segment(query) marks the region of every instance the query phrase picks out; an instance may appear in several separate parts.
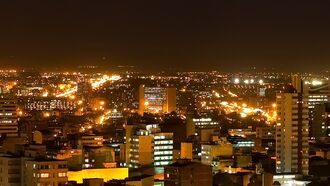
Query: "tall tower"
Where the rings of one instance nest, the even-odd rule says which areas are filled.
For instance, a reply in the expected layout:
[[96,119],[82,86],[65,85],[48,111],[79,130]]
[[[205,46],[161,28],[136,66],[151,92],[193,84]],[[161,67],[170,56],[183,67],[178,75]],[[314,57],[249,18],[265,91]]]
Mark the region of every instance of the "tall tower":
[[139,109],[138,113],[141,115],[143,115],[143,114],[145,111],[145,105],[150,104],[147,102],[145,102],[145,93],[144,91],[145,85],[140,85],[139,88]]
[[295,74],[291,76],[292,81],[291,83],[293,87],[294,88],[295,88],[298,93],[308,94],[309,90],[309,86],[304,82],[299,74]]
[[142,116],[144,112],[156,114],[154,113],[169,113],[173,111],[176,111],[176,90],[175,88],[167,87],[147,87],[144,85],[140,85],[139,90],[139,109],[138,113]]
[[172,87],[168,87],[167,89],[166,87],[166,104],[165,102],[166,108],[164,110],[169,113],[174,111],[175,113],[176,109],[176,89]]
[[303,82],[300,75],[299,74],[295,74],[291,76],[292,81],[291,82],[292,86],[299,92],[302,88],[303,86]]
[[17,114],[17,105],[16,100],[9,98],[0,97],[0,135],[1,137],[8,136],[17,136],[18,134]]
[[[303,84],[301,83],[297,83],[295,87],[301,90],[298,90],[293,87],[288,88],[285,92],[276,94],[277,112],[276,142],[276,171],[279,173],[299,173],[307,175],[308,173],[308,152],[309,148],[308,141],[308,124],[309,120],[308,111],[308,96],[304,93],[303,86],[298,86]],[[293,85],[295,84],[293,81]]]

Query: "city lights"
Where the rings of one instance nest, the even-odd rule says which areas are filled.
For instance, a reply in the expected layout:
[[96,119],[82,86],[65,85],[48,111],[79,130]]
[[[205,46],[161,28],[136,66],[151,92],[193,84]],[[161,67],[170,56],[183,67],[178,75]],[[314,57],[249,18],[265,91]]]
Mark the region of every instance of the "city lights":
[[32,1],[1,1],[0,82],[0,186],[59,186],[70,185],[99,186],[103,185],[158,186],[218,185],[225,186],[237,185],[256,186],[299,186],[330,185],[330,147],[330,104],[329,1],[262,1],[200,1],[196,2],[166,1],[71,1],[44,1],[40,3]]

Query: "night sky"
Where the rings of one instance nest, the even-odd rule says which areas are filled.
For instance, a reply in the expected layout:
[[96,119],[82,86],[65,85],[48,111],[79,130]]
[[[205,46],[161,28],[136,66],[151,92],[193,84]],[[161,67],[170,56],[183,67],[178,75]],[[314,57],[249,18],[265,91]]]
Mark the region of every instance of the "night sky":
[[241,69],[247,69],[253,66],[260,68],[266,67],[289,71],[302,70],[324,70],[330,67],[330,2],[325,0],[293,1],[275,1],[266,0],[258,1],[244,0],[240,1],[230,0],[202,0],[198,1],[170,0],[155,0],[149,1],[127,0],[45,0],[41,1],[25,0],[21,1],[13,0],[2,0],[0,4],[0,65],[7,67],[13,66],[28,67],[74,67],[84,64],[91,64],[103,66],[134,65],[141,69],[150,70],[168,69],[177,70],[226,70],[233,71]]

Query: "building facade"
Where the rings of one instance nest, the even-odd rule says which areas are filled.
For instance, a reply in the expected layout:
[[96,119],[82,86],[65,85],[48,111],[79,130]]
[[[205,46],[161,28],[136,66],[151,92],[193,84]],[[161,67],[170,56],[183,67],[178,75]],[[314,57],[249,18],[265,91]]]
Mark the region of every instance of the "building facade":
[[17,101],[13,99],[7,98],[0,98],[0,135],[1,137],[6,136],[17,136],[18,134],[18,128],[17,119],[18,121],[17,114]]
[[156,167],[160,166],[164,166],[172,163],[173,159],[173,133],[155,133],[154,136],[154,166]]
[[306,95],[302,91],[296,92],[298,91],[293,89],[284,93],[280,93],[276,95],[277,113],[276,142],[276,171],[279,173],[297,173],[308,174],[308,152],[309,148],[308,139],[308,122],[309,124],[308,115],[308,99]]
[[192,162],[185,160],[178,160],[177,162],[167,166],[165,166],[164,179],[164,185],[167,186],[207,186],[212,185],[212,171],[211,166],[205,165],[198,163]]
[[142,84],[139,88],[139,114],[142,115],[146,112],[147,113],[169,113],[175,111],[176,111],[176,90],[175,88],[165,87],[147,87],[143,85]]
[[35,159],[31,158],[19,157],[9,155],[7,156],[0,156],[0,185],[5,186],[19,186],[23,185],[30,186],[63,186],[67,184],[68,179],[67,174],[68,170],[66,161],[48,160]]
[[24,162],[23,166],[22,179],[23,177],[22,185],[29,185],[34,186],[41,185],[45,186],[50,185],[59,186],[66,185],[66,184],[68,180],[67,174],[68,170],[67,167],[67,163],[66,161],[48,160],[28,160]]
[[132,136],[130,140],[130,154],[129,167],[132,168],[138,168],[142,166],[152,165],[153,161],[153,136],[146,130],[141,130],[137,132],[137,134]]
[[216,144],[201,145],[201,163],[207,165],[211,165],[213,160],[214,159],[219,156],[232,156],[233,154],[233,147],[231,143],[224,141],[223,141]]
[[323,137],[330,137],[330,103],[322,103],[324,104],[319,104],[315,106],[314,111],[314,115],[313,119],[311,123],[311,127],[312,133],[311,131],[312,137],[316,138],[314,139],[319,139]]

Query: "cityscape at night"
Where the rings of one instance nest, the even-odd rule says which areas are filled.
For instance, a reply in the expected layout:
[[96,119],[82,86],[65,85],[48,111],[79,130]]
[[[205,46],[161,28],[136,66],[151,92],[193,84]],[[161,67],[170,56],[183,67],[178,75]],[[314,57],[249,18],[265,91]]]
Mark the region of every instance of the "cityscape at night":
[[330,46],[330,3],[321,1],[278,2],[272,1],[115,1],[109,0],[81,1],[21,1],[0,1],[0,186],[325,186],[330,185]]

